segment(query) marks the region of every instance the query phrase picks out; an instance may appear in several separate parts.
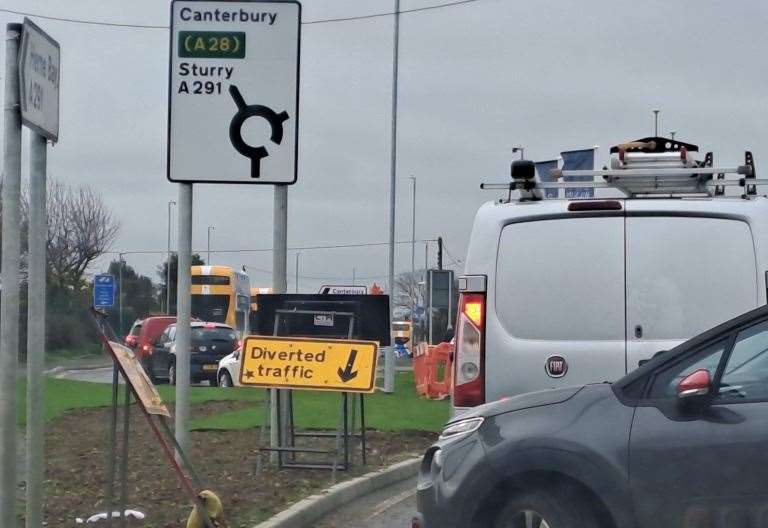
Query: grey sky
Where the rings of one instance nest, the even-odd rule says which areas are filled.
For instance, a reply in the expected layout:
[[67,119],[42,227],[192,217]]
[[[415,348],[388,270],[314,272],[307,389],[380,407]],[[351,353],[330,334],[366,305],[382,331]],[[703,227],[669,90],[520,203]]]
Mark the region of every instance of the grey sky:
[[[652,134],[652,107],[662,107],[662,130],[678,130],[678,137],[715,151],[717,162],[738,164],[746,147],[755,153],[759,174],[767,161],[765,123],[768,99],[766,64],[768,5],[759,1],[538,1],[482,0],[472,4],[402,15],[397,239],[410,239],[410,174],[418,178],[417,238],[444,237],[453,256],[463,259],[475,211],[481,203],[499,195],[478,190],[482,181],[506,181],[513,144],[523,144],[530,159],[552,159],[562,150],[600,145],[599,162],[605,162],[609,144]],[[166,204],[178,191],[165,178],[165,146],[168,30],[115,28],[33,19],[62,43],[61,141],[49,155],[51,175],[70,183],[95,185],[123,225],[115,251],[164,250],[166,243]],[[289,192],[289,247],[388,240],[389,140],[392,16],[364,20],[303,26],[299,182]],[[272,188],[264,186],[197,186],[195,190],[194,248],[205,250],[207,225],[215,225],[213,249],[271,248],[272,224]],[[48,15],[101,21],[167,25],[169,8],[167,0],[0,0],[0,7]],[[322,283],[350,282],[353,268],[363,277],[386,276],[386,246],[375,248],[301,252],[301,274],[329,279],[301,279],[302,291],[313,291]],[[387,0],[303,0],[305,20],[390,11],[394,2]],[[271,269],[271,254],[217,254],[215,263]],[[153,273],[162,256],[129,256],[126,260],[144,274]],[[410,245],[397,246],[397,271],[410,269]],[[250,268],[252,285],[271,285],[271,275]],[[441,0],[402,0],[402,9],[433,5]],[[289,254],[289,289],[293,291],[294,253]],[[0,22],[20,21],[22,17],[0,13]],[[417,251],[417,265],[424,265],[423,244]]]

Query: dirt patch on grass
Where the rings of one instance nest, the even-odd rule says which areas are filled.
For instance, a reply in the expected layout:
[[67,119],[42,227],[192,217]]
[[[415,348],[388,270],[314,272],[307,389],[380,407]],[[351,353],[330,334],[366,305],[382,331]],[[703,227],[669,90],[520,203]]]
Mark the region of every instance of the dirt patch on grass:
[[[260,428],[242,431],[193,431],[190,455],[204,483],[222,498],[230,528],[250,527],[292,503],[331,484],[331,472],[326,470],[275,469],[269,465],[267,456],[261,457],[263,464],[258,464],[261,441]],[[46,437],[46,477],[47,495],[45,507],[48,526],[65,527],[75,526],[74,519],[105,510],[105,471],[107,460],[107,436],[110,422],[108,409],[73,411],[48,425]],[[134,405],[132,411],[128,481],[128,505],[146,513],[148,518],[142,526],[158,528],[172,528],[183,527],[191,507],[145,421]],[[368,431],[368,466],[361,467],[359,448],[355,450],[356,465],[349,471],[336,473],[340,481],[422,452],[435,438],[434,433],[414,432],[390,433]],[[197,418],[217,413],[241,409],[254,403],[225,401],[207,403],[193,408],[193,416]],[[331,448],[335,439],[314,440],[302,439],[301,442],[312,442],[314,447]]]

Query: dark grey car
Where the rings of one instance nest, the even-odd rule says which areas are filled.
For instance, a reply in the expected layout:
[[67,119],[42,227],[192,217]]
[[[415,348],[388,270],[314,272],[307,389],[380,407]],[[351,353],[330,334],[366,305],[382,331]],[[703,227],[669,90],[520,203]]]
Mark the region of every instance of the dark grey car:
[[714,328],[653,359],[619,381],[527,394],[481,406],[452,420],[423,458],[418,484],[418,514],[413,527],[428,528],[570,528],[599,527],[674,528],[768,527],[768,307],[762,307]]
[[[218,381],[217,376],[218,364],[221,359],[240,347],[239,334],[231,327],[222,323],[206,322],[191,322],[190,379],[193,384],[202,381],[209,381],[211,385],[216,385]],[[175,352],[177,335],[175,323],[168,326],[153,345],[152,352],[144,362],[144,368],[152,380],[167,379],[172,386],[176,384],[176,357]]]

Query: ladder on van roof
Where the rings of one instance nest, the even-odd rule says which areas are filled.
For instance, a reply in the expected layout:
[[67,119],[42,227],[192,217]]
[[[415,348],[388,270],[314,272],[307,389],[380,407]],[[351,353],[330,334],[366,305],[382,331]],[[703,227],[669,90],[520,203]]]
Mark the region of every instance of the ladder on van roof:
[[[696,160],[693,153],[698,152],[698,146],[669,138],[657,137],[648,137],[611,147],[611,166],[598,170],[572,170],[552,169],[549,175],[555,181],[544,182],[537,179],[535,165],[531,160],[519,160],[512,163],[510,183],[481,183],[481,189],[491,189],[508,190],[510,201],[512,191],[520,191],[520,200],[539,200],[543,198],[543,189],[580,188],[615,188],[632,198],[655,196],[707,196],[712,197],[725,196],[725,187],[744,187],[743,199],[757,195],[757,185],[767,185],[768,181],[756,179],[755,163],[751,152],[745,151],[744,165],[733,167],[715,167],[713,153],[708,151],[703,160]],[[556,181],[573,176],[592,177],[594,181]],[[725,175],[737,175],[738,178],[727,179]]]

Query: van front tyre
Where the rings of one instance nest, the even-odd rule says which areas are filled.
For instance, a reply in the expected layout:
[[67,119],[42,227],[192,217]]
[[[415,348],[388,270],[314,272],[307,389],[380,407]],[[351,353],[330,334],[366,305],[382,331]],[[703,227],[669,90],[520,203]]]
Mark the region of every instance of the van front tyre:
[[499,513],[494,528],[598,528],[600,524],[596,515],[583,505],[583,501],[575,494],[568,493],[568,491],[553,487],[545,490],[533,490],[516,494]]

